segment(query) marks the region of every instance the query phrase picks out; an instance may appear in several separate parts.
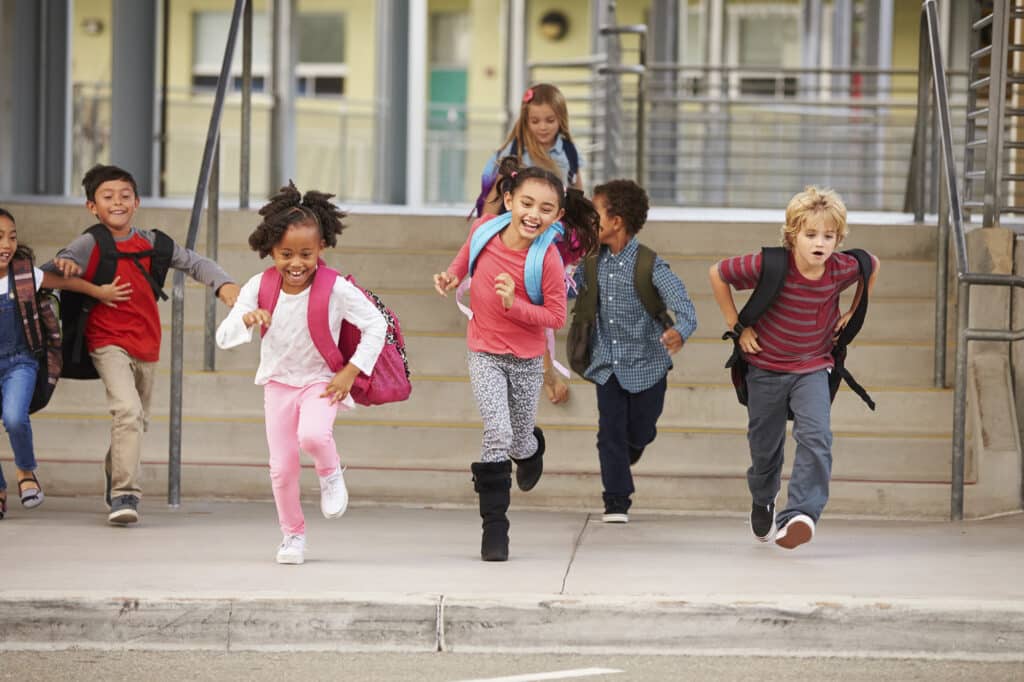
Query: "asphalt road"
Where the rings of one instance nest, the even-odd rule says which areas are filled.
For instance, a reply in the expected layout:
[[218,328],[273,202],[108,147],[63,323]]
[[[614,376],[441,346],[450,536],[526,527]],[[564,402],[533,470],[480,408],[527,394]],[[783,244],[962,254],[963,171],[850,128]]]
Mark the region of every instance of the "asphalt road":
[[580,680],[598,682],[662,682],[670,680],[716,680],[746,682],[755,679],[880,681],[889,680],[1020,682],[1024,679],[1024,662],[1006,663],[930,660],[884,660],[874,659],[640,656],[481,654],[408,654],[278,653],[175,651],[166,652],[69,650],[65,651],[0,651],[0,680],[74,681],[104,679],[135,680],[141,682],[181,681],[194,682],[240,680],[255,682],[290,680],[350,680],[362,682],[414,681],[419,682],[526,682],[545,680]]

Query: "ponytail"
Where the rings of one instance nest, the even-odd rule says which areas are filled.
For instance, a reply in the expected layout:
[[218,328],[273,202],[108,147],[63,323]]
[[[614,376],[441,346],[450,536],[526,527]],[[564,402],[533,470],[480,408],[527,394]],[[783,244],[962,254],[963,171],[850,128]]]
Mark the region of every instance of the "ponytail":
[[291,180],[288,185],[281,187],[259,211],[259,215],[263,216],[263,220],[249,237],[250,247],[259,253],[260,257],[267,256],[292,224],[308,224],[318,229],[325,244],[332,247],[336,245],[338,235],[346,228],[341,219],[347,215],[330,201],[335,195],[312,190],[302,195]]

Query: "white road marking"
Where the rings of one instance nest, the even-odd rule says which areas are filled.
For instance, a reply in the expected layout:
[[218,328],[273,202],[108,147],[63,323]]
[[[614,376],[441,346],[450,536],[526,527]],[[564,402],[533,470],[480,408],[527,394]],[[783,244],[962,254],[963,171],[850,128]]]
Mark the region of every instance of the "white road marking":
[[519,675],[494,678],[476,678],[459,682],[534,682],[550,680],[557,680],[623,673],[623,670],[602,668],[588,668],[540,673],[534,673]]

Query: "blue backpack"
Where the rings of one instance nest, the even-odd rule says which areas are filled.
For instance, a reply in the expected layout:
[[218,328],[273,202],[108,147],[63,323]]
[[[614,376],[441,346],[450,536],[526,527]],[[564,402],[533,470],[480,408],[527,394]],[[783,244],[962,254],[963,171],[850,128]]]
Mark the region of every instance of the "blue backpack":
[[[549,246],[554,242],[557,237],[564,234],[564,228],[561,222],[555,222],[533,241],[529,249],[524,267],[524,277],[527,293],[531,301],[537,305],[543,305],[542,276],[544,258]],[[473,234],[470,241],[469,266],[469,274],[473,276],[477,258],[487,243],[511,223],[511,212],[507,212],[489,220],[478,228]]]
[[[485,171],[481,178],[481,192],[475,203],[475,217],[483,216],[483,207],[497,180],[497,171],[490,175]],[[562,138],[564,148],[569,164],[568,185],[572,185],[577,175],[579,168],[579,157],[577,147],[569,140]],[[513,139],[508,155],[518,157],[518,139]]]

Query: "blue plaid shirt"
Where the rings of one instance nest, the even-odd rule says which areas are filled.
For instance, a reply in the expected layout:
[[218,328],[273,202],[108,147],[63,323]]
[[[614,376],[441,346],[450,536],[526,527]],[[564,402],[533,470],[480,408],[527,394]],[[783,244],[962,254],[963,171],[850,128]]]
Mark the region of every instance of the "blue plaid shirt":
[[[669,354],[659,341],[663,331],[659,322],[648,314],[634,287],[634,273],[639,243],[635,235],[619,254],[612,254],[607,246],[602,246],[598,258],[599,303],[596,328],[591,347],[592,361],[584,376],[602,386],[613,373],[622,387],[633,394],[649,388],[664,377],[673,366]],[[682,281],[673,273],[666,261],[656,257],[653,273],[653,283],[669,310],[673,312],[676,323],[674,327],[685,342],[695,330],[697,322],[695,308]],[[584,285],[583,268],[579,267],[573,275],[578,288]]]

